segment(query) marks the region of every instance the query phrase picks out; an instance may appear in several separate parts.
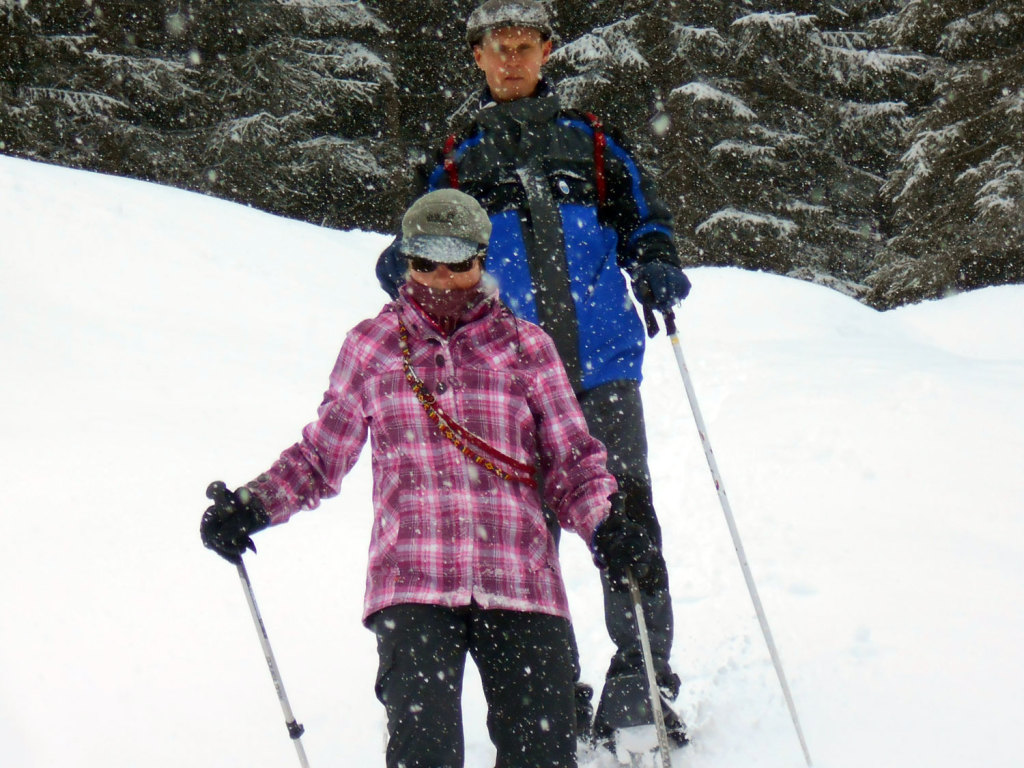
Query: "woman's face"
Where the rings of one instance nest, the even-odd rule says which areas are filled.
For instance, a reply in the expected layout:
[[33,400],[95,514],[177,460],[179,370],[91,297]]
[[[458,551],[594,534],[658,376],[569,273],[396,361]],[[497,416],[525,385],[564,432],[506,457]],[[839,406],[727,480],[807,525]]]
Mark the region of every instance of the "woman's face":
[[472,266],[467,272],[452,272],[445,264],[437,264],[434,270],[429,272],[419,272],[410,268],[409,275],[413,281],[431,288],[443,290],[463,290],[471,288],[478,284],[481,278],[483,270],[480,258],[474,258]]

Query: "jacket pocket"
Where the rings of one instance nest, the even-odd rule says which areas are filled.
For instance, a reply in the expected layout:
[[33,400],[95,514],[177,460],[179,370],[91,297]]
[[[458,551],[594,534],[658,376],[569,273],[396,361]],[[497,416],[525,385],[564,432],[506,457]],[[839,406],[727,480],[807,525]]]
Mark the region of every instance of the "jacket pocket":
[[591,168],[587,171],[565,168],[559,168],[548,172],[548,177],[553,198],[556,202],[581,205],[593,205],[596,200],[595,170]]

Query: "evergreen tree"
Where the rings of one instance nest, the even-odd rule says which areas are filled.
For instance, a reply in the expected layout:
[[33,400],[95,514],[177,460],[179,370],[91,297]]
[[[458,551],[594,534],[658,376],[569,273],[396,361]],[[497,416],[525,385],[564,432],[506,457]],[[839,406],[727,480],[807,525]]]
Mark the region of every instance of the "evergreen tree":
[[939,75],[932,103],[914,122],[906,142],[906,151],[882,190],[892,235],[879,257],[878,266],[870,279],[870,302],[882,308],[978,287],[1024,281],[1024,24],[1024,4],[1019,0],[997,2],[911,3],[879,25],[896,45],[912,46],[936,56]]
[[360,6],[326,0],[285,0],[279,3],[206,2],[189,20],[203,93],[217,95],[215,122],[202,132],[202,175],[197,184],[215,193],[280,213],[327,225],[372,228],[386,225],[388,165],[396,162],[386,140],[391,131],[386,107],[395,83],[388,64],[356,36],[370,39],[387,31],[385,24]]
[[39,54],[36,44],[39,23],[18,0],[0,0],[0,153],[31,143],[25,131],[25,124],[28,118],[27,110],[17,97],[23,80],[23,70],[27,63],[35,60]]
[[390,31],[386,41],[386,52],[393,65],[399,96],[394,105],[395,136],[409,152],[407,160],[412,162],[421,148],[435,146],[453,128],[450,119],[483,82],[473,60],[472,52],[465,40],[465,19],[479,3],[475,0],[423,0],[414,7],[389,0],[369,0],[366,4],[382,19]]
[[3,85],[0,95],[0,140],[7,151],[54,162],[178,185],[257,205],[267,210],[336,226],[382,226],[390,219],[381,212],[395,156],[387,140],[393,131],[386,107],[395,83],[388,64],[370,47],[387,32],[387,26],[360,4],[331,0],[159,0],[142,4],[125,0],[67,0],[61,3],[5,0],[3,22],[11,32],[0,51]]
[[678,234],[688,261],[694,264],[732,264],[813,279],[859,296],[880,241],[876,195],[894,158],[892,151],[923,92],[926,58],[878,50],[864,27],[872,17],[864,6],[833,4],[814,16],[767,2],[752,11],[751,5],[714,2],[687,4],[665,0],[651,4],[638,4],[633,14],[596,28],[563,46],[555,56],[566,100],[632,127],[645,159],[660,171],[662,190],[676,217]]
[[[547,0],[561,38],[547,70],[567,105],[592,112],[624,131],[642,161],[657,174],[661,195],[674,213],[681,250],[688,264],[726,264],[766,270],[821,282],[882,307],[979,286],[1024,279],[1021,254],[1024,188],[1024,0],[689,0]],[[444,137],[468,110],[483,79],[464,40],[465,20],[479,0],[426,0],[412,5],[384,0],[0,0],[0,151],[200,190],[326,226],[393,229],[404,206],[411,165]]]
[[[201,95],[190,83],[185,60],[169,56],[162,50],[168,35],[164,22],[166,5],[156,2],[144,5],[100,0],[68,0],[58,4],[28,0],[23,5],[35,22],[30,54],[24,57],[7,79],[9,96],[21,119],[21,134],[8,150],[53,162],[169,182],[178,179],[182,159],[175,140],[163,134],[184,109],[185,103]],[[151,49],[139,48],[140,43],[160,47]]]

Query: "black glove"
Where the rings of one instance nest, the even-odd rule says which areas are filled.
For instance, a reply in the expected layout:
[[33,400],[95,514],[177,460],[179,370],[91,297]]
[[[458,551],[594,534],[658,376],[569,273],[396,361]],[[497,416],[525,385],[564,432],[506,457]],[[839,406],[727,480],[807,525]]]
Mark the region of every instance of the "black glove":
[[241,563],[241,555],[248,549],[257,551],[249,535],[267,527],[270,522],[270,516],[259,499],[244,487],[231,492],[221,480],[208,485],[206,495],[215,502],[205,512],[201,522],[200,531],[203,544],[234,564]]
[[641,264],[631,273],[633,293],[643,306],[665,312],[671,310],[673,306],[687,297],[691,287],[690,282],[680,267],[663,261],[655,260]]
[[617,591],[628,589],[628,571],[632,570],[640,588],[646,592],[652,592],[665,587],[667,579],[663,557],[653,543],[644,527],[628,518],[621,510],[616,510],[613,502],[613,511],[596,529],[593,542],[594,559],[600,567],[606,568],[612,589]]

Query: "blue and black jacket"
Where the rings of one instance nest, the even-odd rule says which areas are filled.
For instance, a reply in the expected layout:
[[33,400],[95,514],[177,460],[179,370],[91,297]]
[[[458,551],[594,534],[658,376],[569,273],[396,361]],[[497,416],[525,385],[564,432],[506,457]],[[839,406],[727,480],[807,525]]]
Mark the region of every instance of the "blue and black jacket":
[[[539,324],[552,336],[577,393],[612,381],[641,378],[645,331],[629,294],[623,270],[630,273],[640,264],[656,259],[680,265],[673,242],[670,213],[654,194],[651,183],[621,141],[583,114],[561,109],[557,95],[543,84],[537,97],[495,104],[485,91],[481,106],[465,128],[451,138],[434,163],[423,169],[419,194],[454,185],[477,199],[489,213],[493,225],[486,268],[498,280],[503,300],[516,315]],[[396,240],[379,258],[376,272],[383,288],[394,297],[403,280],[406,266]]]

